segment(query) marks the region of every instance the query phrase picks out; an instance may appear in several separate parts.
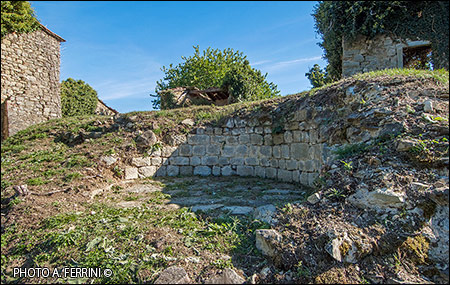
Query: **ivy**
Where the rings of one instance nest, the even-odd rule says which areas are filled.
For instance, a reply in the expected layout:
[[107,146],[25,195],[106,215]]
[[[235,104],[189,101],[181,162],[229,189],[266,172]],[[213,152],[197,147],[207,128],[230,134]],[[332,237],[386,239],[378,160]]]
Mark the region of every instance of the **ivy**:
[[263,75],[259,70],[252,68],[243,53],[230,48],[222,50],[208,48],[201,54],[198,46],[194,46],[194,55],[189,57],[182,56],[183,62],[174,67],[171,63],[168,67],[163,66],[164,78],[157,82],[155,90],[158,95],[150,95],[157,98],[153,101],[153,105],[156,109],[162,106],[170,106],[169,102],[165,102],[161,105],[161,98],[158,93],[164,90],[179,87],[195,87],[199,89],[205,89],[213,87],[218,87],[228,91],[233,102],[248,101],[278,96],[279,92],[276,85],[266,81],[267,74]]
[[76,80],[69,78],[61,83],[61,103],[62,115],[65,117],[73,116],[94,114],[97,104],[98,99],[96,91],[88,84],[81,80]]
[[20,33],[28,33],[36,30],[40,28],[39,24],[36,18],[29,2],[27,1],[1,1],[1,38],[8,34],[15,32]]
[[322,42],[318,45],[324,49],[324,57],[328,62],[329,66],[327,70],[331,77],[341,78],[342,64],[342,39],[351,40],[360,34],[372,39],[375,35],[387,33],[402,39],[421,40],[429,40],[433,51],[431,60],[435,69],[444,68],[448,70],[449,64],[448,54],[449,44],[449,2],[443,1],[321,1],[315,6],[313,14],[316,32],[322,36]]

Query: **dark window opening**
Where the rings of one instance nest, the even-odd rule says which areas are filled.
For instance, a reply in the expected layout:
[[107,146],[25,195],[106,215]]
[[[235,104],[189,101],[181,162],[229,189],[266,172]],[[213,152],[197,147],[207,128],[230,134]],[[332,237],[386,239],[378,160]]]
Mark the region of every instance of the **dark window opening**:
[[431,56],[432,52],[431,45],[422,45],[424,46],[409,47],[403,48],[403,68],[409,68],[427,70],[433,70],[433,66],[431,60]]

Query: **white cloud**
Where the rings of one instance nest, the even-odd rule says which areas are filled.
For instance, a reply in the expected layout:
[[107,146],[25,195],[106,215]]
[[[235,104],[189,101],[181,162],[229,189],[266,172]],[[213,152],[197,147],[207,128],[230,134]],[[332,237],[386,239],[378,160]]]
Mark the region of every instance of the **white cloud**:
[[154,93],[157,78],[145,78],[123,82],[115,82],[111,80],[104,81],[97,84],[93,84],[94,89],[96,89],[99,95],[99,98],[103,100],[112,100],[116,99],[136,97],[137,95],[141,96],[145,95],[146,96],[151,93]]

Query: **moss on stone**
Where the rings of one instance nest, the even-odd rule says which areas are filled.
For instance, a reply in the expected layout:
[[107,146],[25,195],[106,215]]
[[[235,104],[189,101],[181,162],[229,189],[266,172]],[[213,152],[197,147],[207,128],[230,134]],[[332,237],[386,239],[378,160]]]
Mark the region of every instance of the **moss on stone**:
[[421,235],[419,235],[415,237],[408,237],[403,243],[400,248],[406,252],[408,256],[411,260],[413,262],[416,264],[425,264],[427,259],[428,259],[428,252],[430,247],[430,243],[427,238]]

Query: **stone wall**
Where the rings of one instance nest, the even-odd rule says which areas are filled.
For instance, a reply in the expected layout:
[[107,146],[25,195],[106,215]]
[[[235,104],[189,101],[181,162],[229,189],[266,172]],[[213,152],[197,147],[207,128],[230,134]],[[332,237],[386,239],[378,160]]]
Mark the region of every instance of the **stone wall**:
[[403,48],[406,47],[429,45],[430,43],[426,41],[415,41],[395,39],[385,34],[380,34],[371,39],[361,36],[356,37],[356,39],[352,41],[347,41],[343,39],[342,45],[343,49],[342,70],[343,77],[347,77],[357,73],[361,73],[378,70],[403,67]]
[[257,120],[248,120],[237,118],[230,118],[224,126],[197,128],[194,134],[189,134],[185,137],[181,136],[182,143],[176,146],[165,146],[161,149],[153,152],[150,156],[132,158],[129,166],[125,168],[125,179],[156,176],[201,175],[228,176],[232,175],[247,176],[255,176],[265,178],[271,178],[291,182],[299,182],[305,185],[312,185],[326,157],[326,146],[324,137],[319,137],[318,126],[311,121],[307,120],[308,110],[303,109],[298,111],[288,125],[281,129],[278,133],[274,133],[274,127],[270,121],[261,123]]
[[60,88],[60,46],[61,38],[52,35],[44,28],[28,34],[18,34],[14,33],[6,35],[1,41],[1,84],[2,124],[2,138],[13,135],[19,131],[26,128],[31,125],[51,119],[61,117]]

